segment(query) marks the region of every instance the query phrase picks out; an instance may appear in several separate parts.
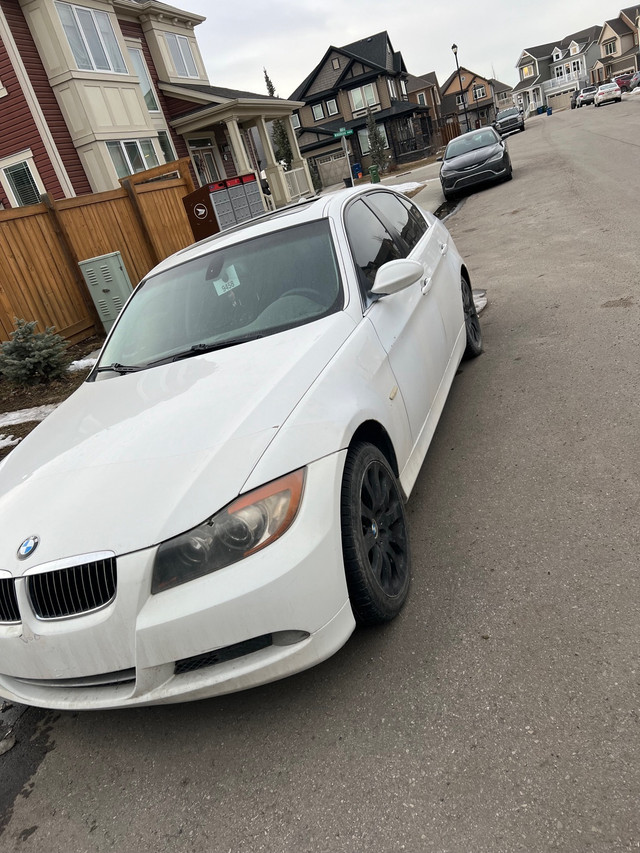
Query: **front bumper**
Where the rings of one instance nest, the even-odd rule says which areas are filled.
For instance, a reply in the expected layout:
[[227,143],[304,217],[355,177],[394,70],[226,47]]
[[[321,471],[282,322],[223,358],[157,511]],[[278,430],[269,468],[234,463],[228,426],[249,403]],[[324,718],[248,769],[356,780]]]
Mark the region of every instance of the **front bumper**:
[[502,180],[508,175],[508,161],[504,159],[493,163],[485,163],[478,167],[474,167],[466,170],[449,172],[441,175],[440,178],[443,191],[452,192],[458,192],[476,185],[484,184]]
[[301,671],[329,657],[345,643],[355,626],[347,591],[342,558],[339,498],[345,455],[342,451],[309,465],[299,516],[283,537],[247,559],[212,574],[152,596],[150,592],[155,547],[117,558],[118,587],[114,601],[100,610],[66,619],[38,620],[30,609],[22,578],[16,581],[21,623],[0,626],[0,695],[19,703],[70,710],[101,709],[186,701],[220,695],[262,684]]

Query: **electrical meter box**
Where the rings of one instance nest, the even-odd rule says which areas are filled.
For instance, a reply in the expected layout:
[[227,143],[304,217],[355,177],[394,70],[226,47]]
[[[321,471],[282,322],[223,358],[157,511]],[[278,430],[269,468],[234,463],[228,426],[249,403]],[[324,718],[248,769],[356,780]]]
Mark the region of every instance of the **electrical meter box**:
[[97,311],[102,322],[105,332],[109,331],[133,289],[119,251],[80,261],[79,265]]

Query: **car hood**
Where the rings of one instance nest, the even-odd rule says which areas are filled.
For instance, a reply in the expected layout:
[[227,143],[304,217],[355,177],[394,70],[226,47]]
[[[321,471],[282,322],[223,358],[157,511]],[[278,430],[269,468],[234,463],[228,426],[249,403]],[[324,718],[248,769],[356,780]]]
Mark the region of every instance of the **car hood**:
[[520,120],[520,115],[516,114],[512,114],[514,115],[505,116],[501,118],[496,118],[496,122],[498,125],[510,123],[516,121],[516,122]]
[[449,159],[443,162],[442,167],[442,171],[460,171],[476,165],[481,165],[503,150],[501,144],[496,142],[495,145],[474,150]]
[[[237,496],[250,473],[285,420],[353,330],[353,320],[343,311],[311,324],[234,347],[136,373],[85,383],[8,455],[0,467],[0,568],[20,573],[38,563],[105,550],[121,554],[151,546],[195,526]],[[39,538],[38,552],[25,562],[17,561],[18,545],[31,535]]]

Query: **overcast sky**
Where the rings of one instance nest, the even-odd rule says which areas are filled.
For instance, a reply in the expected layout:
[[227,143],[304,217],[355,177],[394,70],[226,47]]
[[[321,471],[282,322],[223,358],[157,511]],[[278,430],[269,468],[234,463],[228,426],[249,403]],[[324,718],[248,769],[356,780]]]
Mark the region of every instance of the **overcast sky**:
[[241,0],[212,5],[211,0],[179,0],[175,6],[206,16],[208,20],[195,29],[211,84],[265,94],[262,68],[266,67],[279,96],[287,98],[313,69],[330,45],[341,46],[384,30],[388,32],[394,50],[401,51],[408,71],[417,76],[434,70],[441,85],[456,68],[451,45],[457,43],[459,64],[483,76],[493,76],[512,87],[519,80],[515,66],[523,48],[553,41],[617,16],[621,7],[608,0],[538,0],[526,4],[521,0],[435,0],[424,2],[413,0],[301,0]]

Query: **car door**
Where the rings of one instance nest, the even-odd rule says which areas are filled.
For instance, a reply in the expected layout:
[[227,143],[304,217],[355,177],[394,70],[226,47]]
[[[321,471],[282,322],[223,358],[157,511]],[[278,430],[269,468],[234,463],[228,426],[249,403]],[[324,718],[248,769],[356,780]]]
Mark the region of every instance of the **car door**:
[[[345,213],[345,226],[359,278],[367,318],[372,324],[386,352],[404,402],[414,443],[418,438],[426,422],[449,359],[447,338],[439,305],[435,295],[440,286],[442,250],[435,232],[418,212],[405,207],[398,196],[382,191],[371,193],[354,201]],[[370,292],[378,268],[388,261],[408,256],[423,263],[425,275],[416,283],[396,293],[376,298]]]

